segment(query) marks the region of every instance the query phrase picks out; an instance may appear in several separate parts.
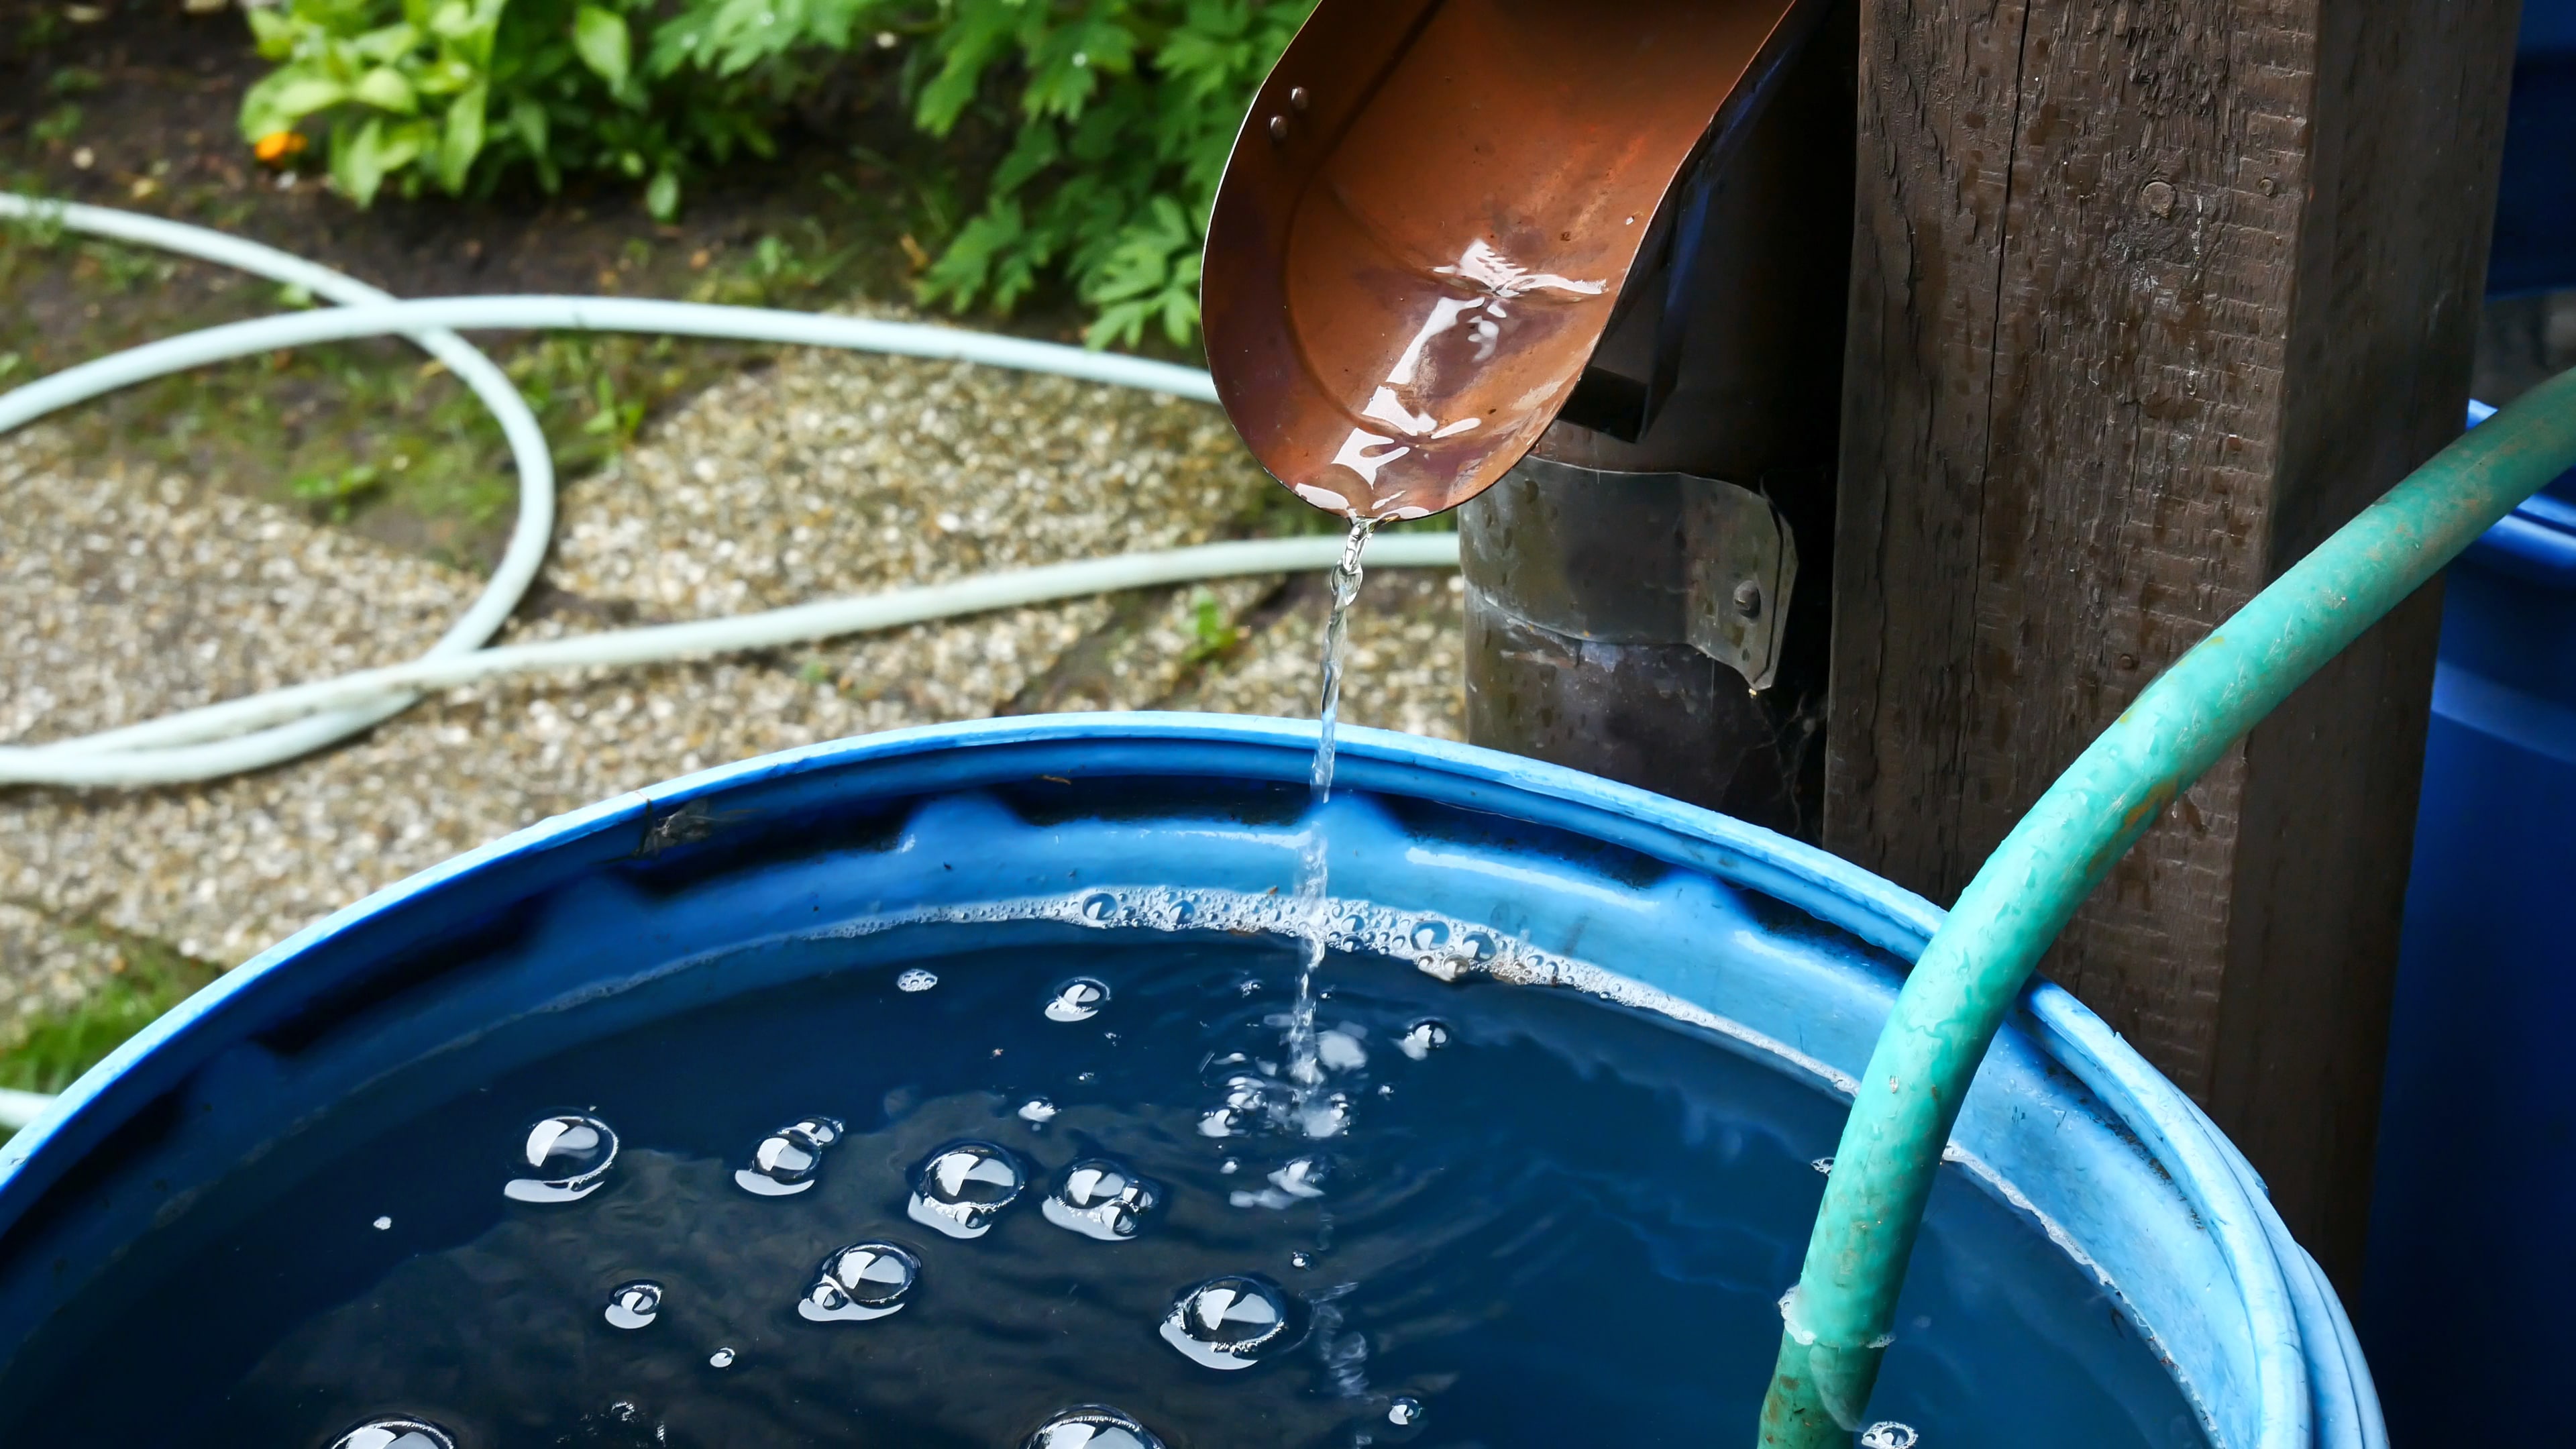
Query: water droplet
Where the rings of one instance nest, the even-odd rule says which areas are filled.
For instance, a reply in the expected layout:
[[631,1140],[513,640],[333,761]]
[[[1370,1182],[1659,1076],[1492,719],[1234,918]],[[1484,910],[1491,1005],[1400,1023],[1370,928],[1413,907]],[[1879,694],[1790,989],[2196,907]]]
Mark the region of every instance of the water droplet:
[[1143,1217],[1157,1207],[1162,1193],[1157,1186],[1118,1163],[1104,1159],[1088,1159],[1069,1165],[1040,1209],[1047,1220],[1057,1226],[1102,1241],[1122,1241],[1135,1236]]
[[953,1238],[972,1239],[987,1233],[995,1216],[1017,1198],[1024,1185],[1024,1176],[1016,1160],[1006,1150],[993,1144],[969,1141],[953,1145],[933,1155],[918,1169],[907,1212],[913,1220]]
[[383,1418],[370,1421],[351,1429],[334,1442],[332,1449],[456,1449],[455,1440],[446,1430],[428,1422],[405,1418]]
[[793,1123],[764,1138],[753,1150],[750,1165],[734,1173],[736,1183],[746,1191],[760,1196],[785,1196],[804,1192],[813,1186],[823,1150],[839,1140],[846,1128],[838,1120],[813,1116]]
[[1229,1158],[1221,1162],[1219,1170],[1221,1174],[1232,1175],[1239,1170],[1240,1165],[1237,1160]]
[[936,986],[939,978],[935,973],[925,969],[914,968],[903,971],[896,979],[898,989],[907,993],[925,992]]
[[710,1356],[708,1361],[711,1367],[718,1369],[728,1369],[736,1362],[737,1356],[736,1351],[729,1347],[720,1347]]
[[1303,1270],[1311,1268],[1313,1263],[1312,1254],[1302,1250],[1291,1251],[1290,1262],[1292,1267]]
[[1025,1440],[1021,1449],[1163,1449],[1162,1442],[1133,1418],[1116,1409],[1101,1405],[1085,1405],[1062,1411],[1049,1419]]
[[1422,1018],[1411,1023],[1397,1042],[1399,1050],[1410,1059],[1418,1061],[1426,1059],[1431,1053],[1447,1046],[1452,1038],[1452,1031],[1448,1024],[1436,1018]]
[[1249,1276],[1222,1276],[1192,1287],[1174,1301],[1160,1328],[1161,1338],[1194,1362],[1213,1369],[1234,1370],[1250,1367],[1268,1354],[1293,1346],[1298,1337],[1292,1321],[1292,1303],[1280,1289],[1263,1279]]
[[372,1223],[373,1228],[379,1231],[385,1231],[391,1228],[393,1221],[390,1216],[378,1216]]
[[1042,1126],[1058,1114],[1058,1110],[1050,1100],[1044,1097],[1035,1097],[1021,1105],[1016,1112],[1019,1117],[1036,1127]]
[[1115,896],[1106,892],[1099,892],[1086,897],[1080,908],[1085,919],[1096,923],[1108,921],[1116,912],[1118,903]]
[[637,1280],[620,1286],[612,1291],[604,1315],[609,1325],[624,1330],[639,1330],[655,1321],[663,1301],[664,1291],[662,1285],[648,1280]]
[[542,1118],[530,1128],[523,1146],[520,1166],[529,1176],[511,1179],[504,1187],[505,1196],[515,1200],[536,1203],[570,1202],[587,1196],[603,1184],[619,1148],[617,1135],[603,1123],[586,1116],[561,1115]]
[[1424,1407],[1419,1401],[1408,1396],[1399,1396],[1390,1402],[1387,1413],[1387,1419],[1390,1424],[1399,1428],[1409,1428],[1418,1425],[1423,1417]]
[[1904,1424],[1891,1421],[1884,1421],[1871,1425],[1862,1432],[1858,1441],[1859,1449],[1913,1449],[1919,1439],[1916,1430]]
[[1095,978],[1077,977],[1061,984],[1043,1010],[1049,1020],[1065,1023],[1083,1022],[1093,1018],[1110,999],[1110,987]]
[[918,1278],[921,1264],[910,1251],[885,1242],[863,1242],[835,1251],[823,1261],[812,1284],[798,1304],[799,1315],[813,1322],[864,1321],[886,1317],[900,1310]]

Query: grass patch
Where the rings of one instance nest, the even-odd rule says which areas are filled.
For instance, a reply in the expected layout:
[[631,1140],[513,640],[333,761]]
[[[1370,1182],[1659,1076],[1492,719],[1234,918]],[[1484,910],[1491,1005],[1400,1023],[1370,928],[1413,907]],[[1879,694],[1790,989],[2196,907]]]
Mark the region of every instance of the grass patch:
[[219,967],[184,956],[162,942],[91,928],[76,928],[67,934],[107,942],[117,951],[121,964],[104,989],[73,1010],[39,1016],[14,1045],[0,1052],[0,1087],[57,1094],[122,1043],[222,973]]

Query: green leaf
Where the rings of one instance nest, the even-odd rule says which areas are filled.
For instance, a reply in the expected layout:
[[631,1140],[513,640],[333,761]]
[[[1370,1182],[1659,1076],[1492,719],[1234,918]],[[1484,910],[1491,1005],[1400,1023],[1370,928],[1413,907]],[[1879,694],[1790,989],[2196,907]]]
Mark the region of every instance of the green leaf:
[[459,94],[448,106],[438,152],[438,172],[441,185],[451,194],[461,194],[474,161],[481,152],[486,140],[488,86],[478,82]]
[[581,61],[613,88],[623,89],[629,76],[631,60],[631,39],[625,19],[615,13],[595,5],[582,5],[575,12],[573,31],[574,47]]
[[243,12],[252,32],[256,49],[263,58],[272,61],[284,61],[291,56],[296,36],[295,26],[272,9],[256,8]]
[[352,41],[350,47],[355,54],[380,63],[392,63],[413,50],[421,42],[421,33],[410,24],[396,24],[379,28],[362,35]]
[[985,70],[1008,53],[1026,12],[1035,9],[1012,0],[954,0],[955,5],[932,47],[941,61],[940,71],[922,91],[916,106],[916,124],[935,136],[947,136],[975,95]]
[[245,140],[254,141],[275,131],[287,129],[307,116],[348,99],[348,89],[338,82],[296,68],[278,71],[260,81],[245,94],[240,122]]
[[371,118],[359,126],[342,125],[334,130],[330,161],[331,175],[341,191],[362,209],[370,206],[384,179],[386,144],[382,118]]
[[658,221],[668,223],[678,215],[681,187],[677,174],[667,167],[656,172],[646,189],[644,198],[648,212]]
[[391,67],[379,66],[365,73],[349,91],[350,98],[381,110],[407,115],[418,112],[418,97],[409,81]]
[[531,97],[521,96],[513,101],[510,121],[512,129],[542,167],[550,158],[550,130],[549,117],[543,104]]

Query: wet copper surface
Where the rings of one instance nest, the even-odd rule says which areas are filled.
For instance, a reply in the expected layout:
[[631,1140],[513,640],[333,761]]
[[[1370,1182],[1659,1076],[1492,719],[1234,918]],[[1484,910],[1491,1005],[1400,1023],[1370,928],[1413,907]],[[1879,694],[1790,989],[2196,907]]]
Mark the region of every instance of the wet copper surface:
[[1707,138],[1736,124],[1797,34],[1792,19],[1808,0],[1631,0],[1615,7],[1575,0],[1325,0],[1263,87],[1233,154],[1211,221],[1202,304],[1210,363],[1226,410],[1263,465],[1310,503],[1337,513],[1403,519],[1448,509],[1482,491],[1531,448],[1580,378],[1674,182]]

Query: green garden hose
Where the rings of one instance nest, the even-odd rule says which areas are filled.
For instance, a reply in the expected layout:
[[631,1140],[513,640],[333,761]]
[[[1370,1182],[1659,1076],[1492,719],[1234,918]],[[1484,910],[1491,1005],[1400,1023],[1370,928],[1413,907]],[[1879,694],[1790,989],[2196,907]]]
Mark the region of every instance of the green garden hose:
[[1797,1286],[1783,1300],[1784,1333],[1760,1423],[1759,1445],[1810,1449],[1852,1443],[1890,1338],[1895,1302],[1949,1132],[1984,1053],[2043,952],[2099,881],[2170,803],[2288,694],[2525,499],[2576,463],[2576,370],[2543,384],[2441,452],[2284,574],[2157,678],[2038,800],[1970,883],[1909,974],[1860,1080]]

